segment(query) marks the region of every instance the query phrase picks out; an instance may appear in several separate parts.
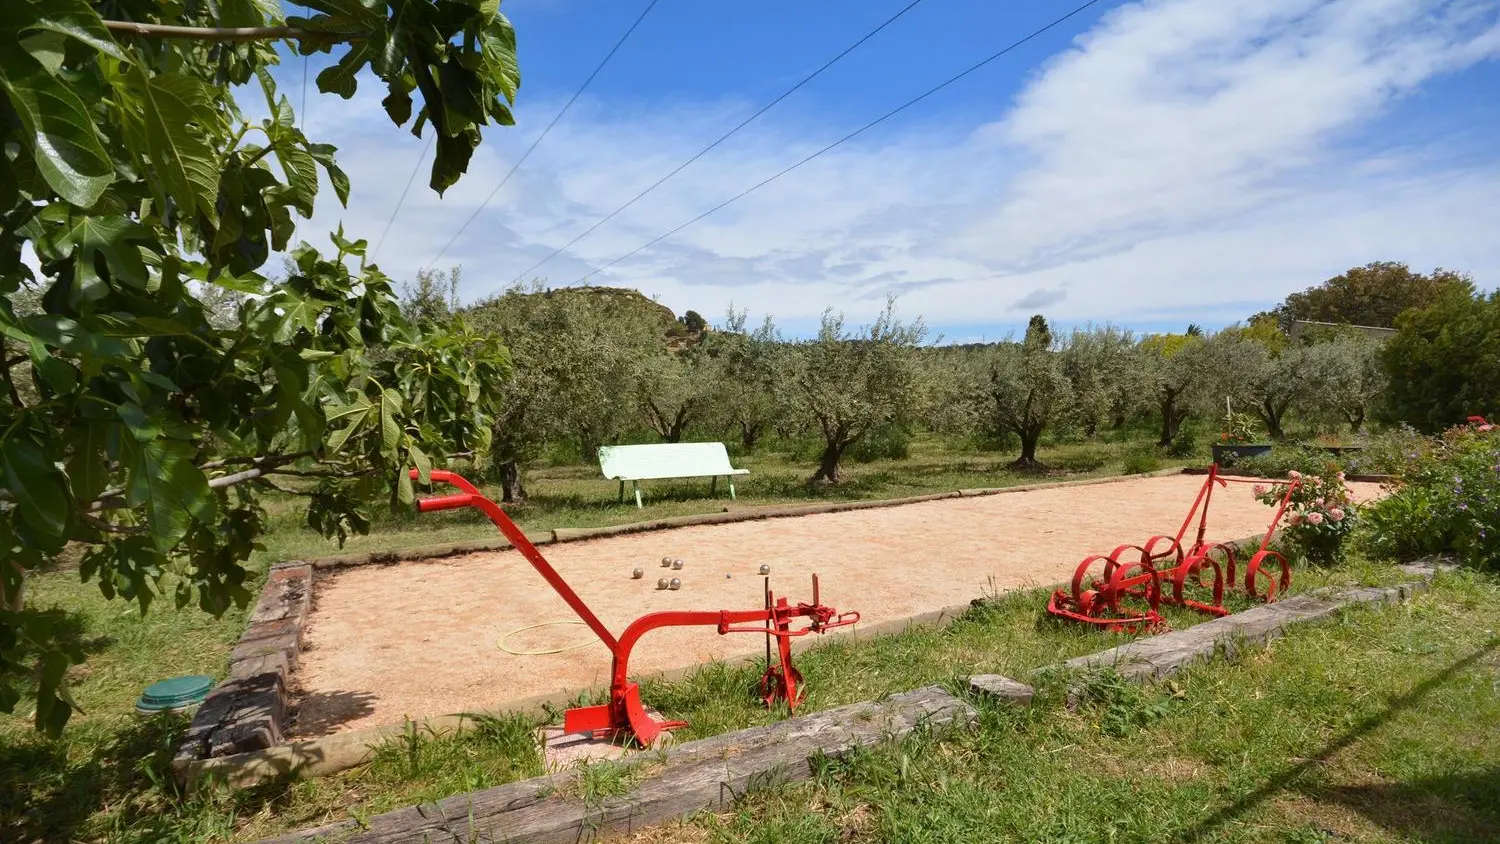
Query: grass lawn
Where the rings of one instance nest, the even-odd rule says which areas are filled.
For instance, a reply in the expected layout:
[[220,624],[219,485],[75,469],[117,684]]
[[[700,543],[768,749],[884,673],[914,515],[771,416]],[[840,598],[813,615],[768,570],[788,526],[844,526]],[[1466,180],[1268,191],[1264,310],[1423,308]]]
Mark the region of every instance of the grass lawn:
[[1161,688],[1141,689],[1102,676],[1091,685],[1092,699],[1069,712],[1057,684],[1043,685],[1036,707],[1027,711],[984,706],[978,729],[934,731],[820,766],[814,783],[755,794],[730,813],[705,816],[641,833],[637,841],[1029,841],[1438,842],[1495,841],[1500,817],[1500,587],[1494,578],[1462,574],[1441,576],[1434,591],[1400,607],[1353,609],[1331,623],[1305,627],[1238,662],[1202,664]]
[[[1055,838],[1068,831],[1072,804],[1084,805],[1095,782],[1106,804],[1132,794],[1141,777],[1119,759],[1134,752],[1180,752],[1195,765],[1181,795],[1161,784],[1146,805],[1136,796],[1118,805],[1121,817],[1173,817],[1186,824],[1213,793],[1221,803],[1252,793],[1295,752],[1310,757],[1344,722],[1316,727],[1334,715],[1355,717],[1425,676],[1430,662],[1481,640],[1473,622],[1494,630],[1500,588],[1490,581],[1448,577],[1436,595],[1362,623],[1362,615],[1297,637],[1244,665],[1210,669],[1179,681],[1177,696],[1101,685],[1103,702],[1069,714],[1044,695],[1036,715],[989,712],[979,733],[921,737],[826,770],[816,786],[756,796],[734,815],[679,826],[676,835],[710,839],[906,839],[927,787],[910,777],[926,770],[978,804],[934,794],[932,830],[960,831],[971,808],[1014,836]],[[368,815],[540,773],[528,721],[487,717],[474,731],[440,737],[411,732],[365,766],[326,778],[190,799],[176,794],[167,771],[181,723],[136,720],[129,712],[135,695],[149,681],[178,673],[219,673],[245,619],[238,609],[219,619],[158,603],[146,617],[61,570],[34,579],[29,598],[38,607],[58,607],[91,657],[71,678],[83,711],[58,742],[37,737],[21,716],[0,716],[0,841],[247,841],[315,823]],[[1109,646],[1122,638],[1053,623],[1042,615],[1043,593],[1013,593],[984,603],[946,630],[919,630],[863,642],[833,642],[798,659],[810,682],[809,711],[985,671],[1024,677],[1033,668]],[[886,498],[955,488],[1030,483],[1036,476],[1007,473],[1001,456],[958,451],[923,441],[909,460],[851,464],[848,483],[832,490],[810,490],[802,483],[809,467],[773,455],[742,461],[755,472],[742,487],[741,506],[823,497]],[[613,502],[613,486],[587,469],[550,469],[531,478],[533,502],[514,511],[524,528],[608,524],[723,507],[692,484],[652,486],[646,511]],[[668,715],[692,721],[685,740],[776,719],[751,701],[756,669],[711,666],[679,684],[648,683],[644,697]],[[1494,764],[1481,739],[1498,726],[1491,687],[1488,709],[1470,700],[1452,710],[1472,716],[1458,725],[1436,708],[1426,728],[1426,707],[1457,693],[1447,680],[1402,715],[1419,722],[1410,752],[1420,758],[1455,742]],[[373,536],[350,543],[352,551],[493,537],[493,526],[461,513],[377,521]],[[276,504],[273,530],[259,564],[332,552],[333,546],[303,528],[290,505]],[[1129,444],[1057,449],[1043,458],[1074,469],[1067,477],[1120,474]],[[1298,572],[1298,592],[1325,582],[1383,582],[1394,577],[1388,568],[1363,564],[1331,572]],[[996,777],[1009,783],[1021,760],[1058,795],[1026,811],[1024,800],[1045,798],[1029,785],[993,792]],[[1100,840],[1111,826],[1093,809],[1079,813],[1078,840]],[[1238,767],[1230,771],[1193,755],[1208,735],[1223,738],[1215,747]],[[605,767],[587,772],[580,788],[606,791],[619,778]],[[1436,784],[1350,763],[1430,796]],[[1291,715],[1277,721],[1259,701],[1272,694]],[[1120,828],[1124,839],[1139,838],[1147,822],[1137,819]],[[1303,663],[1282,660],[1307,638]],[[1175,627],[1198,622],[1196,614],[1173,614]],[[1180,734],[1167,728],[1180,720],[1197,726]],[[892,766],[902,775],[890,782],[877,773]],[[1265,679],[1243,679],[1263,661]],[[1278,677],[1288,685],[1282,694],[1267,684]],[[837,805],[844,814],[819,814],[819,807]],[[1379,656],[1390,665],[1356,667]],[[1455,796],[1454,811],[1472,811]],[[1280,753],[1251,764],[1262,751]],[[1341,644],[1361,624],[1365,632]]]

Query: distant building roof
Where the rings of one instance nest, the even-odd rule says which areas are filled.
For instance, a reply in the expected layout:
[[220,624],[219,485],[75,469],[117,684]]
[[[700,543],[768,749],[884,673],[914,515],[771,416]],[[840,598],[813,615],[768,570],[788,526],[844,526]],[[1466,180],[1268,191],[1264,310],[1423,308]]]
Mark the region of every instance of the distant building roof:
[[1293,339],[1298,338],[1305,330],[1320,328],[1350,328],[1355,329],[1374,339],[1383,340],[1394,336],[1397,332],[1396,328],[1356,325],[1302,320],[1294,320],[1288,333]]

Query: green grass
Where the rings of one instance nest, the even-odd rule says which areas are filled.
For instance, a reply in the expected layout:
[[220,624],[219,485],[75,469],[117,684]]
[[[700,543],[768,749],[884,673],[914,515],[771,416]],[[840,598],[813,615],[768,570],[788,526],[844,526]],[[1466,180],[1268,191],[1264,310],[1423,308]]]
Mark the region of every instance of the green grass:
[[982,715],[976,731],[936,730],[820,766],[814,784],[760,792],[730,811],[644,833],[644,840],[805,842],[1014,840],[1051,842],[1138,841],[1312,842],[1317,841],[1493,841],[1500,818],[1500,644],[1500,587],[1494,579],[1452,574],[1441,578],[1435,591],[1401,607],[1351,610],[1332,623],[1303,628],[1238,662],[1201,665],[1160,688],[1138,688],[1103,676],[1095,679],[1089,699],[1070,712],[1058,685],[1044,686],[1032,711],[1004,709],[976,701]]
[[[39,575],[29,586],[34,606],[56,607],[91,658],[69,678],[83,711],[58,741],[37,737],[21,715],[0,717],[0,841],[246,841],[310,825],[371,816],[387,810],[539,774],[541,769],[526,719],[477,717],[478,729],[437,736],[412,727],[359,768],[315,780],[267,785],[230,794],[179,795],[166,774],[182,724],[168,719],[141,722],[131,714],[134,698],[149,681],[184,673],[223,673],[226,655],[245,623],[242,609],[215,620],[192,607],[179,612],[160,602],[143,619],[132,606],[106,600],[67,570]],[[803,711],[812,711],[985,671],[1025,677],[1033,668],[1114,645],[1125,638],[1055,623],[1040,611],[1046,595],[1039,591],[999,596],[976,607],[951,626],[856,642],[835,641],[799,656],[798,665],[811,682]],[[753,469],[737,504],[705,497],[705,484],[652,485],[644,511],[614,502],[614,487],[588,468],[544,468],[530,478],[533,501],[512,511],[526,529],[620,523],[675,514],[818,499],[873,499],[977,486],[1005,486],[1039,480],[1004,470],[1005,457],[924,441],[914,443],[910,460],[849,464],[847,483],[831,489],[806,486],[807,465],[773,453],[741,461]],[[760,668],[710,665],[681,683],[647,682],[643,697],[670,717],[690,720],[683,740],[768,722],[786,715],[761,709],[751,693]],[[371,536],[353,541],[348,550],[386,549],[494,537],[494,528],[466,514],[445,513],[413,518],[380,517]],[[1042,455],[1068,479],[1116,474],[1141,451],[1124,443],[1062,446]],[[302,527],[291,503],[276,502],[267,551],[257,561],[257,580],[268,562],[332,553],[337,549]],[[763,796],[747,804],[745,821],[721,819],[691,829],[713,837],[764,837],[784,822],[796,829],[822,829],[814,818],[753,815],[761,806],[802,798]],[[1334,572],[1298,572],[1298,591],[1328,582],[1389,583],[1395,576],[1388,567],[1360,563]],[[577,787],[601,799],[625,787],[640,772],[628,766],[589,766]],[[1123,714],[1117,701],[1114,733],[1145,729]],[[1177,628],[1204,620],[1194,613],[1173,611],[1168,617]]]
[[[8,730],[0,747],[0,770],[18,772],[0,799],[0,838],[9,829],[16,840],[199,841],[248,841],[302,827],[349,819],[362,820],[384,811],[540,774],[541,769],[527,719],[477,716],[478,728],[439,736],[409,724],[405,733],[380,749],[370,764],[329,777],[190,798],[177,795],[166,774],[179,725],[161,719],[146,723],[97,711],[73,727],[61,742],[46,741],[22,729]],[[1040,612],[1046,594],[1041,590],[997,596],[978,605],[946,629],[919,628],[897,635],[857,641],[833,641],[799,656],[798,665],[809,680],[808,696],[800,711],[808,712],[988,671],[1026,678],[1034,668],[1114,645],[1129,638],[1054,622]],[[786,712],[766,712],[751,695],[760,667],[709,665],[679,683],[648,682],[642,695],[667,716],[692,722],[679,736],[686,740],[780,719]],[[599,799],[620,794],[642,773],[638,765],[591,765],[581,771],[573,786],[586,798]],[[1396,578],[1388,567],[1364,564],[1347,570],[1301,574],[1299,590],[1331,582],[1380,583]],[[1174,611],[1168,616],[1176,628],[1203,621],[1197,613]]]

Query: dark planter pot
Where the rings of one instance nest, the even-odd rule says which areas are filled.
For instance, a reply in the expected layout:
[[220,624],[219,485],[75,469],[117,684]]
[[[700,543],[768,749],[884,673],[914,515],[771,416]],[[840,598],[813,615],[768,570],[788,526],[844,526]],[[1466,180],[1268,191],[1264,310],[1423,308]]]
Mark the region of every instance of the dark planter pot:
[[1212,444],[1211,448],[1213,460],[1218,465],[1231,465],[1238,460],[1246,458],[1268,454],[1272,451],[1273,446],[1269,444]]
[[1345,454],[1358,453],[1365,448],[1361,446],[1325,446],[1321,449],[1334,456],[1341,456]]

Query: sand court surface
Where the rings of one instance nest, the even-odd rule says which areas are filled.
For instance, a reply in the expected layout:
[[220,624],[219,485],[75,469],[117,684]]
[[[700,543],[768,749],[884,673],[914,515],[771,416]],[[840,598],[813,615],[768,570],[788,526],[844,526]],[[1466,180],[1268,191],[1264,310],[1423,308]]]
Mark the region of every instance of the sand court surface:
[[[1204,479],[1200,476],[1168,476],[933,501],[883,508],[683,528],[543,546],[541,552],[615,634],[644,613],[666,610],[752,609],[763,605],[762,563],[772,566],[771,587],[794,602],[811,599],[810,576],[819,573],[824,604],[862,613],[862,627],[960,604],[994,591],[1053,584],[1066,579],[1084,556],[1159,533],[1174,534]],[[355,567],[319,576],[304,650],[294,680],[300,692],[295,733],[311,736],[435,715],[498,708],[507,702],[540,694],[608,685],[609,651],[582,625],[552,625],[510,637],[505,644],[515,650],[544,650],[592,641],[587,647],[549,655],[517,656],[498,648],[500,638],[526,625],[577,618],[519,553],[502,551],[429,561]],[[631,655],[632,674],[643,674],[764,651],[763,636],[717,634],[712,627],[662,629],[647,635]],[[1236,483],[1215,490],[1209,524],[1209,539],[1236,539],[1265,531],[1273,510],[1254,500],[1250,485]],[[1352,484],[1357,501],[1381,494],[1376,484]],[[682,579],[680,591],[657,591],[656,580],[662,576]],[[681,557],[686,567],[677,573],[659,567],[662,556]],[[644,579],[631,580],[633,568],[644,568]]]

